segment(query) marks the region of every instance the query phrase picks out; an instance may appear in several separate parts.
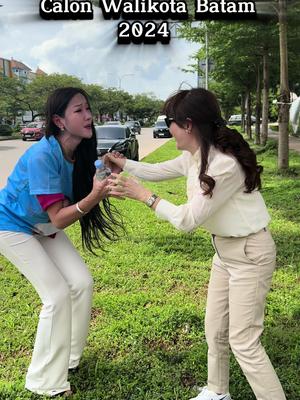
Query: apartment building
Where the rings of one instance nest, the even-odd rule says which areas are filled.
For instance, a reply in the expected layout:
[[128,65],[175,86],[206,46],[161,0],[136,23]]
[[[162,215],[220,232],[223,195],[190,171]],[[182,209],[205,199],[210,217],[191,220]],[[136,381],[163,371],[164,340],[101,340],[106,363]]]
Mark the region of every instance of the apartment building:
[[13,76],[12,73],[10,60],[3,58],[0,57],[0,77],[7,77],[11,78]]
[[12,57],[10,60],[6,59],[0,57],[0,77],[16,77],[21,80],[22,80],[26,83],[28,83],[32,81],[36,76],[42,75],[46,75],[46,73],[38,67],[36,71],[32,71],[32,69],[22,62],[14,59]]

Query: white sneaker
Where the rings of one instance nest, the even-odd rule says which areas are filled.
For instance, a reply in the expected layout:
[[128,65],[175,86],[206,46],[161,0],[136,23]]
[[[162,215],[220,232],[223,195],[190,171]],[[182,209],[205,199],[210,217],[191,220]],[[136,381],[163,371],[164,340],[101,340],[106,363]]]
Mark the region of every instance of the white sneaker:
[[201,392],[195,397],[189,400],[231,400],[231,397],[229,393],[219,395],[214,392],[207,389],[207,387],[203,387]]

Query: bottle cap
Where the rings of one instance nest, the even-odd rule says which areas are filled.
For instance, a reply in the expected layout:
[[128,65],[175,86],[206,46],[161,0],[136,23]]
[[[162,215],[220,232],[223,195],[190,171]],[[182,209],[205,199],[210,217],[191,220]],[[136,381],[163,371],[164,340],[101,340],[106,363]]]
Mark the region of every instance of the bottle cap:
[[102,160],[96,160],[94,163],[94,164],[96,168],[96,169],[100,169],[104,167],[104,164]]

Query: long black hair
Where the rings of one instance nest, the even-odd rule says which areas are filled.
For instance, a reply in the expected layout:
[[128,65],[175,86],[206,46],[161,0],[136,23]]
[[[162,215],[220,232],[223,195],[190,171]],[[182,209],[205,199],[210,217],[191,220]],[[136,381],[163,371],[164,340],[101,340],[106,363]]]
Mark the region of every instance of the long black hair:
[[[97,205],[90,210],[90,212],[80,218],[81,231],[82,237],[82,243],[90,252],[94,253],[93,249],[99,248],[103,248],[103,236],[110,240],[115,240],[119,238],[118,227],[124,230],[121,215],[108,199],[103,199],[101,206]],[[92,122],[92,137],[88,139],[82,139],[75,151],[74,155],[75,159],[73,173],[73,195],[75,203],[87,196],[91,192],[93,185],[93,178],[95,174],[95,169],[94,162],[97,158],[96,144],[97,144],[95,128]],[[45,115],[46,119],[46,138],[52,136],[57,137],[61,132],[59,128],[53,121],[53,116],[56,115],[63,117],[68,104],[75,95],[82,94],[90,105],[87,93],[82,88],[67,87],[54,90],[49,96],[46,105]]]
[[245,192],[249,193],[256,189],[261,189],[261,181],[260,177],[263,167],[258,165],[255,154],[243,137],[237,130],[228,128],[225,121],[221,118],[221,111],[216,96],[211,92],[202,88],[195,88],[188,90],[180,90],[166,100],[163,110],[164,114],[170,118],[174,118],[177,124],[183,127],[186,126],[187,120],[191,120],[197,134],[200,146],[201,162],[199,177],[201,187],[206,195],[212,196],[215,184],[215,180],[210,176],[206,174],[208,167],[208,157],[210,149],[212,145],[221,152],[227,154],[234,156],[241,166],[245,174]]

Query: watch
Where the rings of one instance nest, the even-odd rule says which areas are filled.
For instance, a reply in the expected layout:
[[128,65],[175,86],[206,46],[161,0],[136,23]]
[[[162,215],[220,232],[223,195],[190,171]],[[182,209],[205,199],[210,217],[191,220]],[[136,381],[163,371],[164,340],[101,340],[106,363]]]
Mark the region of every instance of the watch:
[[158,197],[157,195],[153,194],[145,201],[145,203],[148,207],[152,207]]

